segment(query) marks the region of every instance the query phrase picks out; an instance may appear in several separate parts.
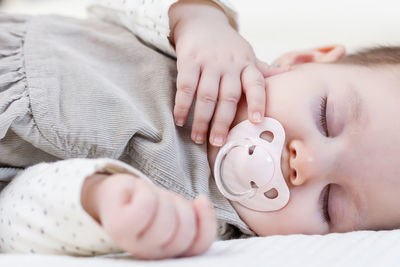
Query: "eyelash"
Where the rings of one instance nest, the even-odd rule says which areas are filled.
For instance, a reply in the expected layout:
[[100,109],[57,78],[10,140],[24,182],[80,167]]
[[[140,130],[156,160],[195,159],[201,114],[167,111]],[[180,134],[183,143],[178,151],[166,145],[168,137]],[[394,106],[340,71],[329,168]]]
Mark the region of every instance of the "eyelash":
[[322,208],[321,206],[324,221],[327,223],[330,223],[331,219],[330,218],[329,210],[328,209],[328,205],[330,190],[330,183],[327,187],[326,192],[324,194],[322,202]]
[[329,136],[327,124],[326,114],[327,102],[327,96],[323,96],[325,97],[321,97],[320,108],[320,124],[324,132],[327,137]]

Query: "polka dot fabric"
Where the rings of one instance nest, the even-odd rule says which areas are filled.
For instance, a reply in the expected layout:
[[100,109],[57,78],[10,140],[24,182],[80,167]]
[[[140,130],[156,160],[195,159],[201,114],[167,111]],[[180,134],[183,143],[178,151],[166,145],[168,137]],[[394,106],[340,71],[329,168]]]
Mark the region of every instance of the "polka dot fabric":
[[85,212],[80,203],[81,188],[85,178],[99,171],[113,173],[131,173],[147,179],[139,172],[128,165],[118,161],[106,159],[74,159],[51,163],[43,163],[29,168],[16,177],[0,194],[0,251],[10,253],[39,253],[81,255],[95,255],[122,252],[108,236],[100,225]]
[[[107,21],[119,24],[127,28],[144,41],[154,46],[164,52],[172,56],[175,56],[175,52],[168,39],[169,33],[170,33],[168,11],[171,5],[179,0],[96,0],[94,5],[90,6],[88,10],[90,15],[101,19]],[[232,5],[227,0],[214,0],[226,13],[232,26],[237,30],[237,14]]]

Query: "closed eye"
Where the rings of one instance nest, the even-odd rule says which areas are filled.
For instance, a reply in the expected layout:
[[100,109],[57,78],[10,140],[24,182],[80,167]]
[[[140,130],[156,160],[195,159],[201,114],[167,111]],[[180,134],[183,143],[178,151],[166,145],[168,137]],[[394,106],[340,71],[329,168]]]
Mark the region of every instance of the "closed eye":
[[321,97],[320,106],[320,115],[319,113],[320,118],[319,121],[322,128],[326,137],[329,137],[329,135],[327,121],[326,117],[327,103],[327,96],[323,96],[325,97]]
[[325,222],[329,224],[331,221],[331,220],[329,212],[329,201],[330,187],[331,187],[329,183],[323,190],[321,193],[320,200],[321,211],[322,217],[324,221]]

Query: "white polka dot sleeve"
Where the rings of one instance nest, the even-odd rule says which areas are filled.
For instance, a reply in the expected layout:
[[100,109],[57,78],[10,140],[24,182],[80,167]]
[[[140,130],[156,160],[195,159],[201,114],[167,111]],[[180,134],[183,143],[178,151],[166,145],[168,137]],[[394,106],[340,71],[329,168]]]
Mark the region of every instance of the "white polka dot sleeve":
[[[168,11],[171,5],[172,5],[179,0],[94,0],[92,5],[88,9],[89,15],[103,20],[121,25],[127,28],[147,43],[172,56],[175,56],[175,52],[173,47],[170,43],[168,39],[170,32]],[[229,1],[225,0],[212,0],[222,8],[229,19],[231,25],[237,30],[237,13]]]
[[50,163],[42,163],[29,168],[19,174],[0,193],[0,252],[15,253],[38,253],[80,255],[95,255],[122,252],[120,248],[113,242],[103,229],[91,216],[86,213],[81,204],[81,190],[83,183],[87,177],[97,172],[116,173],[130,173],[148,180],[149,179],[132,167],[119,161],[107,159],[73,159]]

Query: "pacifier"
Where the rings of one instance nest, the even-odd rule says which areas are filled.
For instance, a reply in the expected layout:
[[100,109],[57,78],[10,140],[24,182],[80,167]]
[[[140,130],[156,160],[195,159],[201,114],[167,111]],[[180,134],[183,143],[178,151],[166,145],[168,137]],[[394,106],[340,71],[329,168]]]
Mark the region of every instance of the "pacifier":
[[[280,162],[285,139],[285,132],[281,124],[276,120],[271,118],[265,117],[262,122],[258,124],[254,124],[247,120],[240,123],[231,129],[227,137],[227,142],[219,151],[217,155],[214,167],[214,174],[217,186],[220,191],[224,196],[232,201],[236,201],[250,209],[258,211],[274,211],[282,208],[288,203],[290,194],[289,190],[281,170]],[[260,136],[265,132],[272,135],[271,143]]]

